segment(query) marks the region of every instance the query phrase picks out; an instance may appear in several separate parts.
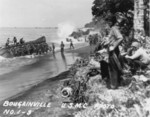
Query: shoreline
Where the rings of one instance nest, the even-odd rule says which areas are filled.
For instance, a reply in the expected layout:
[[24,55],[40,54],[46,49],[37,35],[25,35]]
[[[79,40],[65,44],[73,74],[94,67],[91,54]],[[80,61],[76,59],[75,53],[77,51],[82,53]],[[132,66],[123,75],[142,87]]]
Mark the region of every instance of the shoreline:
[[[74,49],[66,48],[65,47],[65,52],[68,53],[76,53],[79,57],[83,57],[83,58],[88,56],[90,53],[89,49],[89,45],[88,45],[85,43],[80,43],[82,47],[78,47]],[[52,80],[56,77],[65,72],[70,72],[67,70],[68,71],[64,71],[55,76],[54,76],[50,78],[48,78],[37,83],[33,84],[34,85],[29,88],[23,91],[16,94],[1,101],[0,102],[0,106],[2,103],[3,102],[6,100],[10,100],[18,97],[24,95],[25,92],[28,92],[28,90],[32,90],[31,89],[36,87],[37,86],[38,88],[38,85],[42,84],[42,83],[47,81],[48,80]],[[57,50],[57,51],[54,52],[56,53],[61,52],[59,51],[61,50]],[[48,54],[52,54],[54,53],[50,53]]]
[[[6,101],[15,101],[26,100],[31,100],[27,98],[31,97],[34,98],[34,97],[37,98],[35,97],[39,95],[36,94],[36,95],[33,94],[41,90],[40,88],[44,87],[46,88],[42,89],[44,93],[49,88],[50,88],[49,90],[52,90],[53,88],[51,89],[51,87],[54,86],[56,90],[57,89],[58,89],[61,83],[61,80],[65,80],[67,76],[67,75],[69,72],[69,70],[66,71],[64,71],[59,74],[58,75],[51,78],[49,78],[40,82],[41,83],[38,83],[32,86],[28,89],[15,95],[8,98],[0,102],[0,110],[3,110],[1,111],[0,112],[0,116],[3,116],[3,114],[2,114],[4,109],[5,109],[7,108],[3,107],[3,103]],[[84,51],[88,48],[90,47],[86,45],[88,44],[85,44],[85,46],[75,48],[74,50],[70,50],[69,48],[65,49],[65,52],[68,53],[77,53],[78,56],[82,57],[81,54],[82,53],[81,50],[85,50]],[[36,99],[32,99],[32,101],[36,101]],[[15,108],[13,107],[9,107],[13,109]],[[51,86],[48,85],[51,84],[53,85],[52,86]],[[89,51],[85,54],[87,55]],[[56,94],[59,92],[55,92]]]
[[[54,92],[51,90],[55,90],[57,89],[60,84],[61,86],[61,80],[64,80],[67,75],[69,71],[65,71],[54,77],[47,79],[40,83],[23,92],[21,92],[21,93],[11,97],[11,98],[8,99],[3,101],[4,102],[0,104],[0,116],[5,117],[5,116],[12,117],[11,113],[4,115],[4,111],[7,110],[12,110],[16,112],[16,111],[21,110],[22,112],[26,112],[25,115],[30,109],[32,112],[33,113],[37,111],[37,110],[41,109],[40,107],[36,108],[32,107],[23,107],[19,108],[14,106],[6,106],[4,107],[3,105],[5,101],[14,102],[34,102],[47,103],[51,100],[56,100],[52,98],[56,97],[55,96],[55,94],[51,93],[50,94],[46,92]],[[20,117],[22,113],[21,113],[17,115],[19,116]],[[42,93],[45,95],[41,95],[40,97],[40,93]],[[45,98],[41,100],[40,98]],[[52,101],[51,103],[56,103]],[[61,105],[57,105],[57,107],[59,106]],[[46,109],[48,109],[47,107]],[[16,117],[16,115],[14,116]]]
[[[24,96],[29,95],[29,93],[35,90],[36,90],[36,88],[44,85],[45,83],[50,82],[55,82],[60,81],[66,78],[63,78],[65,77],[59,78],[61,75],[65,75],[69,73],[68,69],[67,71],[62,72],[59,74],[51,78],[49,78],[45,80],[41,81],[43,82],[38,83],[35,85],[34,85],[28,89],[22,92],[20,92],[20,93],[13,96],[7,99],[3,100],[3,101],[7,100],[12,101],[17,100],[21,100],[18,98],[26,97]],[[0,105],[2,104],[1,102]]]
[[[51,79],[58,76],[60,74],[64,72],[67,72],[65,71],[61,71],[63,72],[59,73],[56,75],[46,79],[38,82],[34,84],[30,87],[27,89],[20,92],[16,94],[1,101],[0,102],[1,105],[4,100],[8,100],[19,96],[23,94],[25,94],[23,93],[29,90],[35,86],[36,86],[42,83],[43,82],[45,82],[45,80]],[[65,51],[63,52],[69,53],[73,53],[73,51],[78,49],[86,47],[88,45],[85,43],[80,43],[79,48],[77,43],[76,46],[78,47],[73,50],[71,49],[70,51],[70,48],[65,48]],[[60,49],[59,49],[55,51],[55,54],[60,52]],[[47,54],[52,55],[53,55],[53,52],[50,52]],[[5,74],[0,74],[3,75]],[[13,72],[12,70],[11,72]]]

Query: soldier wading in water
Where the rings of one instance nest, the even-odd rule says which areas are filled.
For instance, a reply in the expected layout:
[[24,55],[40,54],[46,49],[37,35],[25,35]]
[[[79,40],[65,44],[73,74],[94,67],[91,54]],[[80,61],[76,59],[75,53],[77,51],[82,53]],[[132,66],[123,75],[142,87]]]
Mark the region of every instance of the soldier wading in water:
[[61,45],[60,46],[62,54],[64,52],[64,48],[65,46],[63,42],[64,41],[61,41]]
[[71,48],[74,49],[74,46],[72,40],[70,42],[70,50]]

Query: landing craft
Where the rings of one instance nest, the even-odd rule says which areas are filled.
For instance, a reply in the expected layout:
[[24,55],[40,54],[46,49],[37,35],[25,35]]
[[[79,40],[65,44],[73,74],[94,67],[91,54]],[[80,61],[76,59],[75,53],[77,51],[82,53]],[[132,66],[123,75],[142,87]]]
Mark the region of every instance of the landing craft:
[[24,44],[20,44],[14,45],[16,44],[9,45],[8,47],[4,47],[0,48],[0,56],[2,56],[6,58],[9,58],[19,56],[31,55],[35,53],[36,54],[42,54],[46,52],[48,52],[49,48],[48,43],[47,45],[45,36],[43,36],[33,41],[25,42]]

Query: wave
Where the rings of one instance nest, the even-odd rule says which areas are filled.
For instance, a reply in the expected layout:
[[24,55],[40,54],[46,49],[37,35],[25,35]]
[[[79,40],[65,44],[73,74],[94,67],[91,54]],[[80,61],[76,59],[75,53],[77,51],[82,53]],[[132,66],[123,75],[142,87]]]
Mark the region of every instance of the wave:
[[38,61],[38,57],[40,56],[34,55],[26,55],[28,56],[24,56],[9,58],[5,58],[1,56],[0,57],[0,72],[1,70],[0,75],[8,73],[18,69],[24,66],[32,64]]
[[0,56],[0,62],[6,59],[5,57]]

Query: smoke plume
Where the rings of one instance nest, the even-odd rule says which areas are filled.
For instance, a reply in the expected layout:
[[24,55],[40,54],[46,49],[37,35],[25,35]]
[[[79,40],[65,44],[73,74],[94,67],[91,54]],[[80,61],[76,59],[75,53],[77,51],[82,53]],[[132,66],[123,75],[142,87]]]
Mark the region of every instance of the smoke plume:
[[75,27],[75,25],[71,23],[65,22],[66,23],[62,23],[58,24],[58,34],[59,38],[63,39],[67,37],[74,31]]

